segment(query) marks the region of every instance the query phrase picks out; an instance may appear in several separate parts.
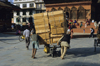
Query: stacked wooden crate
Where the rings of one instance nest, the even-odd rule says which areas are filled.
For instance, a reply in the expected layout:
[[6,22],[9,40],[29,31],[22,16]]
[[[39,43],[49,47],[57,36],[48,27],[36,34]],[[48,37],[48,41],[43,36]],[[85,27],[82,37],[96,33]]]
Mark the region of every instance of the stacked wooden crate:
[[45,13],[34,14],[34,21],[36,32],[47,44],[57,43],[56,42],[63,36],[61,35],[65,33],[65,23],[63,11],[54,11],[52,12],[47,12],[49,13],[45,12]]
[[34,14],[34,21],[36,33],[48,44],[50,44],[50,34],[49,36],[50,32],[49,25],[47,14],[47,12],[44,13]]
[[62,37],[62,33],[63,35],[65,32],[65,27],[64,22],[65,24],[64,15],[63,11],[52,11],[54,12],[49,12],[48,14],[50,26],[50,33],[51,31],[50,38],[52,39],[52,43],[57,43],[57,41]]

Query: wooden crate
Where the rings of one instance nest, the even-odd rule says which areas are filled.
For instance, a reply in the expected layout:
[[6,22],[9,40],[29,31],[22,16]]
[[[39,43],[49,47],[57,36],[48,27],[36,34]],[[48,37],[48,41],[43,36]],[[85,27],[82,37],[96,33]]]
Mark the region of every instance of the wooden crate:
[[37,35],[38,34],[41,33],[45,33],[50,32],[50,29],[46,29],[42,30],[36,30]]
[[36,30],[40,30],[49,29],[49,25],[47,24],[44,25],[36,26],[35,27]]
[[53,42],[51,43],[57,43],[60,39],[61,37],[57,38],[53,38]]
[[41,38],[39,41],[40,46],[41,45],[46,44],[52,44],[51,39],[47,39],[45,40]]
[[34,20],[34,22],[35,26],[39,25],[43,25],[48,24],[48,18],[43,19],[45,18],[40,18],[42,19]]
[[50,38],[50,34],[48,33],[40,33],[42,34],[37,34],[43,39],[49,39]]
[[44,14],[42,13],[38,13],[33,15],[34,17],[34,19],[40,19],[44,17]]
[[62,14],[64,14],[63,10],[58,10],[60,11],[56,11],[48,12],[48,16],[52,16]]
[[58,38],[64,36],[61,34],[55,35],[51,34],[50,33],[50,37],[53,38]]
[[51,29],[51,34],[61,34],[65,33],[64,28],[58,28],[54,29]]

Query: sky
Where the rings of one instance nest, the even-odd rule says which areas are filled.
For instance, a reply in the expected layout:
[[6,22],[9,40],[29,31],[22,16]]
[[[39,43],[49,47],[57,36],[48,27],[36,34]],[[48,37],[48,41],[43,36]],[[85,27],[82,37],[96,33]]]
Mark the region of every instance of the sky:
[[14,1],[12,0],[7,0],[12,3]]

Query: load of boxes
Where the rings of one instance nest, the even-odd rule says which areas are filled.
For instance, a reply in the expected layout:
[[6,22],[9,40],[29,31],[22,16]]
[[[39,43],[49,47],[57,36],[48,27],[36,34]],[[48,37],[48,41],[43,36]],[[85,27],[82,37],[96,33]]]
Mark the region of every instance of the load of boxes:
[[64,12],[61,10],[59,11],[48,12],[42,13],[34,14],[34,21],[36,33],[41,37],[42,41],[41,43],[44,42],[48,44],[58,43],[56,42],[61,38],[63,34],[65,34],[67,27],[66,28],[66,23],[64,17]]

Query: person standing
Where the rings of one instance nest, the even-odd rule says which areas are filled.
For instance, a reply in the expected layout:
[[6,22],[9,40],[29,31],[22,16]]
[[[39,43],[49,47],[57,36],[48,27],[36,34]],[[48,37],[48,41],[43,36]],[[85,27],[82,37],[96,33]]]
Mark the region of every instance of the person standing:
[[57,45],[61,44],[61,59],[64,59],[64,55],[66,54],[67,48],[71,47],[70,46],[69,43],[70,45],[70,32],[70,31],[66,33],[68,34],[66,34],[60,38],[60,39],[57,43]]
[[85,29],[87,27],[87,23],[85,23]]
[[33,48],[32,53],[32,57],[33,59],[36,58],[35,55],[38,48],[39,50],[39,36],[35,33],[33,33],[32,35],[31,33],[32,41]]
[[94,38],[94,29],[92,28],[90,28],[91,32],[90,36],[89,37],[89,38],[92,37]]
[[32,27],[31,34],[31,35],[35,33],[34,27],[33,29]]
[[83,33],[85,33],[85,29],[83,29]]
[[96,29],[97,27],[97,22],[95,20],[94,25]]
[[83,25],[83,24],[81,21],[80,25],[80,29]]
[[27,50],[29,49],[30,41],[30,32],[27,26],[26,28],[23,33],[23,34],[25,37],[26,46]]
[[73,29],[71,29],[71,40],[73,37]]

